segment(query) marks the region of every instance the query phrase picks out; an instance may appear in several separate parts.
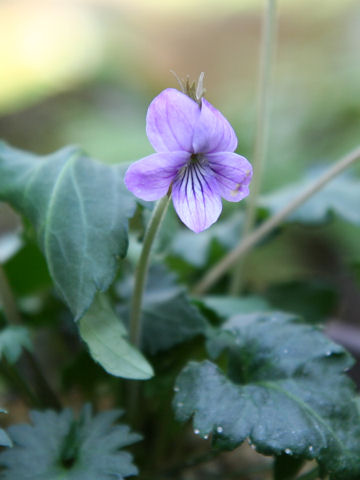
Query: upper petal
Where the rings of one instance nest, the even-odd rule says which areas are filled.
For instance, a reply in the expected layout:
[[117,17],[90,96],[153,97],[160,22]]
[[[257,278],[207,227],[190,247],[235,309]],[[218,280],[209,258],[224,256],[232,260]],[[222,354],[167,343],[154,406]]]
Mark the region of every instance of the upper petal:
[[205,99],[202,99],[201,112],[195,127],[193,142],[194,153],[223,152],[225,151],[232,152],[237,148],[237,138],[235,132],[226,118],[214,107]]
[[184,150],[182,151],[192,152],[192,143],[195,124],[200,114],[200,107],[196,102],[186,95],[175,89],[169,88],[160,93],[151,103],[148,109],[146,123],[146,130],[148,138],[155,150],[159,152],[174,151]]
[[225,152],[206,154],[206,158],[210,167],[214,173],[218,186],[218,193],[227,200],[233,202],[237,202],[246,197],[249,193],[249,184],[251,180],[253,171],[251,165],[247,159],[235,153]]
[[210,169],[201,166],[196,163],[187,167],[186,170],[177,177],[173,185],[172,192],[172,196],[175,209],[180,218],[185,225],[196,233],[203,231],[215,222],[218,218],[222,209],[221,199],[217,191],[217,186],[216,181]]
[[167,192],[178,171],[185,165],[189,157],[188,153],[180,151],[178,152],[170,152],[153,154],[131,164],[126,173],[124,180],[127,188],[137,197],[147,201],[151,201],[156,200],[164,196]]

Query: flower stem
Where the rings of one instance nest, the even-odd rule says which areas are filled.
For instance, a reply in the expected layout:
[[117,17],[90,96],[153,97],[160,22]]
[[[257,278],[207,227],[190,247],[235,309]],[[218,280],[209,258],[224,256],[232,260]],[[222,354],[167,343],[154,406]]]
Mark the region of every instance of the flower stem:
[[270,218],[254,231],[244,238],[236,248],[230,252],[211,269],[194,288],[194,294],[202,294],[209,290],[225,273],[233,267],[234,262],[241,258],[244,254],[248,252],[261,240],[277,227],[294,211],[320,190],[335,177],[341,173],[351,165],[360,159],[360,146],[343,157],[333,165],[319,178],[279,212]]
[[[276,0],[268,0],[266,9],[264,14],[262,34],[262,42],[259,73],[258,100],[256,130],[254,147],[253,162],[253,177],[249,199],[242,234],[244,238],[253,230],[256,214],[256,209],[261,187],[267,148],[270,113],[271,80],[272,62],[274,54],[277,27],[276,16]],[[230,290],[232,294],[238,293],[241,288],[243,268],[243,261],[239,260],[233,272],[232,280]]]
[[[22,357],[27,364],[33,378],[34,384],[38,399],[33,395],[32,390],[26,383],[23,377],[13,365],[8,367],[8,377],[19,391],[21,391],[36,406],[42,405],[45,406],[50,406],[58,410],[61,409],[61,405],[55,394],[42,373],[37,361],[33,355],[28,351],[24,350]],[[3,267],[0,262],[0,299],[4,312],[6,318],[9,324],[21,324],[22,320],[16,305],[14,296]]]
[[135,284],[131,304],[130,327],[130,342],[136,346],[139,346],[141,334],[141,311],[143,295],[147,277],[151,249],[157,232],[165,216],[172,195],[169,193],[159,200],[154,209],[147,228],[145,235],[142,249],[135,275]]

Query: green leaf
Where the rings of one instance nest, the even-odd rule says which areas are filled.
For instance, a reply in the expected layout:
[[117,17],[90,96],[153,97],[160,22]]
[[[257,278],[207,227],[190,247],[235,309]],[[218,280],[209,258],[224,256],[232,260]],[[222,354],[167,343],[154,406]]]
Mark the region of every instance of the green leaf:
[[[144,348],[152,354],[169,349],[176,345],[191,339],[198,335],[204,334],[208,325],[206,320],[195,305],[191,303],[184,287],[178,284],[175,276],[167,271],[166,268],[160,265],[153,265],[150,270],[146,289],[143,300],[142,317],[142,344]],[[131,293],[132,283],[124,283],[121,287],[121,293],[124,298],[129,298]]]
[[178,420],[185,421],[193,417],[194,431],[205,438],[212,432],[215,445],[220,448],[234,449],[247,438],[260,453],[275,455],[287,454],[306,459],[316,459],[330,474],[330,478],[335,480],[357,480],[360,476],[360,417],[354,399],[354,386],[344,373],[353,363],[349,355],[339,346],[331,342],[315,327],[299,323],[296,319],[284,314],[266,313],[235,316],[209,340],[208,347],[213,356],[217,356],[225,347],[229,353],[227,375],[211,361],[191,362],[185,367],[176,381],[174,405]]
[[50,410],[43,412],[33,411],[29,414],[33,425],[26,424],[13,426],[8,429],[10,435],[14,443],[14,447],[0,454],[0,464],[7,469],[2,474],[2,480],[120,480],[138,473],[137,469],[132,461],[132,456],[122,448],[140,440],[141,436],[131,432],[127,426],[113,424],[121,415],[121,411],[116,410],[106,411],[93,416],[89,406],[84,406],[77,421],[71,410],[67,409],[59,413]]
[[[6,432],[6,431],[1,428],[0,429],[0,446],[5,447],[12,447],[13,444],[10,438]],[[4,410],[0,408],[0,413],[7,413],[6,410]]]
[[8,362],[12,364],[16,363],[19,358],[21,354],[23,349],[32,350],[32,344],[30,338],[29,332],[27,328],[20,326],[8,326],[3,329],[0,333],[0,358],[1,360],[4,356]]
[[[288,217],[287,222],[299,222],[307,224],[322,223],[326,221],[334,214],[355,225],[360,225],[360,180],[347,175],[334,179],[328,184],[297,209]],[[305,178],[299,182],[285,187],[275,192],[262,197],[259,205],[272,214],[276,213],[287,205],[311,184],[316,180],[317,174],[307,174]]]
[[114,312],[106,298],[103,294],[98,294],[93,304],[83,318],[79,321],[79,327],[80,335],[87,344],[92,357],[96,361],[110,374],[119,377],[143,380],[151,378],[154,374],[151,366],[138,350],[131,345],[127,339],[127,330],[121,321]]
[[122,167],[104,165],[89,158],[77,147],[68,147],[47,156],[39,156],[13,148],[0,141],[0,199],[9,203],[32,222],[37,233],[38,241],[45,256],[49,270],[57,290],[78,320],[90,306],[97,291],[105,291],[111,283],[116,273],[119,257],[123,257],[126,253],[128,243],[127,232],[127,219],[133,215],[136,206],[134,198],[125,188],[123,181]]

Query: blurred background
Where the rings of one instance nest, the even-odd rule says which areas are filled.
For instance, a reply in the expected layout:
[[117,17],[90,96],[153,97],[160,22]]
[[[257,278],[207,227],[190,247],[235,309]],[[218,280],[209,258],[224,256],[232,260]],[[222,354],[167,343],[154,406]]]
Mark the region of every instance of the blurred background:
[[[239,137],[239,152],[251,157],[254,127],[261,16],[265,2],[261,0],[28,0],[1,0],[0,5],[0,136],[17,147],[47,153],[68,144],[80,144],[93,156],[107,162],[118,162],[134,160],[152,151],[145,135],[145,114],[152,97],[168,86],[178,86],[169,70],[174,70],[181,77],[197,77],[202,70],[206,73],[207,98],[226,114],[233,124]],[[306,165],[334,159],[358,142],[360,127],[360,47],[360,3],[356,0],[329,0],[322,2],[307,0],[279,0],[279,35],[274,78],[273,110],[271,134],[270,160],[264,187],[270,189],[297,177]]]
[[[148,104],[163,88],[178,86],[171,70],[183,78],[188,74],[194,79],[204,70],[208,99],[228,117],[237,132],[239,140],[238,152],[251,159],[255,124],[257,76],[262,14],[265,2],[260,0],[11,0],[0,0],[0,137],[17,147],[42,154],[49,153],[67,144],[79,144],[92,156],[108,163],[132,161],[153,152],[145,134],[145,117]],[[301,178],[305,170],[316,165],[328,164],[357,145],[360,140],[360,4],[358,0],[328,0],[324,2],[309,0],[279,0],[279,31],[274,73],[269,153],[264,180],[265,192]],[[359,229],[340,220],[319,227],[303,228],[294,226],[257,250],[248,261],[247,288],[256,292],[269,292],[278,307],[294,308],[284,304],[281,287],[284,283],[300,285],[303,290],[288,290],[286,297],[308,306],[322,301],[324,315],[340,315],[347,323],[358,324],[360,270]],[[11,228],[13,218],[5,207],[0,206],[0,232]],[[316,282],[318,277],[322,280],[312,289],[308,289],[309,281]]]

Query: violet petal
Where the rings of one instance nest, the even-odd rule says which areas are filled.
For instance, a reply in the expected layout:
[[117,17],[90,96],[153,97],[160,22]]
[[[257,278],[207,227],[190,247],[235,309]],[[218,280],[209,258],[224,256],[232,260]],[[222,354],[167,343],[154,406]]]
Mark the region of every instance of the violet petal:
[[193,148],[195,153],[221,152],[226,151],[233,152],[237,146],[237,138],[235,132],[226,118],[214,107],[205,99],[202,99],[201,113],[195,127],[193,141]]
[[217,191],[217,182],[210,169],[196,164],[192,164],[187,167],[184,172],[178,175],[173,185],[172,192],[172,196],[175,209],[182,222],[189,228],[197,233],[203,231],[215,222],[218,218],[221,212],[222,208],[221,198]]
[[189,158],[189,154],[181,150],[176,152],[157,153],[146,157],[131,164],[126,173],[124,180],[127,188],[137,197],[147,201],[154,201],[166,195],[170,185],[176,176],[178,171],[185,165]]
[[192,152],[192,145],[194,126],[198,119],[200,114],[200,107],[196,102],[186,95],[175,89],[169,88],[159,94],[151,103],[148,110],[146,122],[146,130],[148,138],[155,150],[159,152],[174,151],[182,151]]
[[233,202],[237,202],[246,197],[249,193],[249,189],[248,187],[252,177],[252,167],[247,159],[235,153],[225,152],[206,154],[206,158],[209,163],[209,166],[215,174],[218,186],[218,193],[227,200]]

